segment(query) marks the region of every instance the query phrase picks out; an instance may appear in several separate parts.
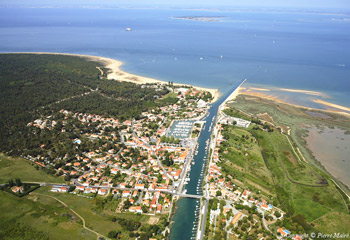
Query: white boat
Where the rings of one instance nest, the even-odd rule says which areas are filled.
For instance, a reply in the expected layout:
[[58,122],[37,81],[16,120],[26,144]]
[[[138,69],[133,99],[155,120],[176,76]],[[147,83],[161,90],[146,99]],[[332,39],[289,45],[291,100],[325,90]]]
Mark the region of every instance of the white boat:
[[128,27],[127,26],[126,31],[131,31],[131,29],[132,28]]

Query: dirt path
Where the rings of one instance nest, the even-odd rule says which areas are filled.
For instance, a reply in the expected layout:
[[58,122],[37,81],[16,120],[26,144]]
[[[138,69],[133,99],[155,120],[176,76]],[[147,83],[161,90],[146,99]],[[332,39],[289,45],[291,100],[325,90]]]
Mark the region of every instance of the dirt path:
[[97,235],[97,239],[100,239],[98,238],[102,237],[106,239],[110,239],[105,236],[87,227],[86,226],[85,219],[75,211],[68,206],[67,204],[60,200],[55,197],[47,195],[36,193],[31,193],[31,195],[36,195],[48,197],[53,199],[59,202],[67,208],[72,212],[78,217],[82,220],[83,224],[83,228]]
[[102,77],[104,73],[103,70],[99,67],[95,67],[100,71],[101,75]]

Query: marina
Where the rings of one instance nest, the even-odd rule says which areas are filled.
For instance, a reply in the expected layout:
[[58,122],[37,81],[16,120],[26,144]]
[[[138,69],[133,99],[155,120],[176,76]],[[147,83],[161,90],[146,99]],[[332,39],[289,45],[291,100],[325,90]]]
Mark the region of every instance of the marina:
[[190,136],[194,121],[175,121],[171,127],[170,131],[168,135],[168,136],[177,138],[182,139],[187,138]]
[[[219,107],[224,100],[239,86],[242,81],[238,81],[231,86],[229,91],[225,92],[218,101],[213,104],[209,110],[207,116],[203,119],[206,123],[203,128],[200,136],[198,139],[198,143],[195,149],[195,153],[192,161],[197,164],[192,165],[191,170],[186,178],[186,183],[184,192],[187,194],[199,195],[203,195],[202,185],[206,167],[208,158],[208,150],[212,132],[212,127],[214,123]],[[173,224],[172,224],[169,238],[170,240],[185,239],[197,239],[197,235],[200,231],[199,227],[200,203],[199,199],[182,198],[177,201],[177,209],[173,217]],[[206,124],[210,122],[210,125]]]

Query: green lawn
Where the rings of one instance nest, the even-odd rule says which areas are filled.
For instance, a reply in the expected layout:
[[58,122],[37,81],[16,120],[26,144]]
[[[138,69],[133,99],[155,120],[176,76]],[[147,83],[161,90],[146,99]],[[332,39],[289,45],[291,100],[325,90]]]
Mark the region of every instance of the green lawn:
[[39,182],[62,183],[64,182],[64,179],[48,174],[43,170],[38,170],[34,167],[32,163],[27,160],[20,158],[15,158],[9,157],[3,154],[0,154],[0,183],[5,183],[10,179],[14,179],[18,177],[23,181]]

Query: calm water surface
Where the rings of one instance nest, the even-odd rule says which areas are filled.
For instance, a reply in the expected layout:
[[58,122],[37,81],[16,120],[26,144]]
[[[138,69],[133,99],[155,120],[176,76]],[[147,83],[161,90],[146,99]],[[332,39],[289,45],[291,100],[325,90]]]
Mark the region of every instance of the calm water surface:
[[[350,100],[350,16],[345,14],[287,13],[274,12],[169,10],[145,9],[86,9],[24,8],[1,8],[0,13],[0,52],[29,51],[41,51],[88,54],[116,58],[125,62],[124,70],[164,80],[216,88],[224,87],[240,79],[248,78],[248,83],[259,84],[288,88],[313,90],[327,93],[331,98],[326,100],[339,104],[349,106]],[[176,16],[221,16],[218,22],[191,21],[170,18]],[[125,27],[130,27],[133,31],[125,31]]]

